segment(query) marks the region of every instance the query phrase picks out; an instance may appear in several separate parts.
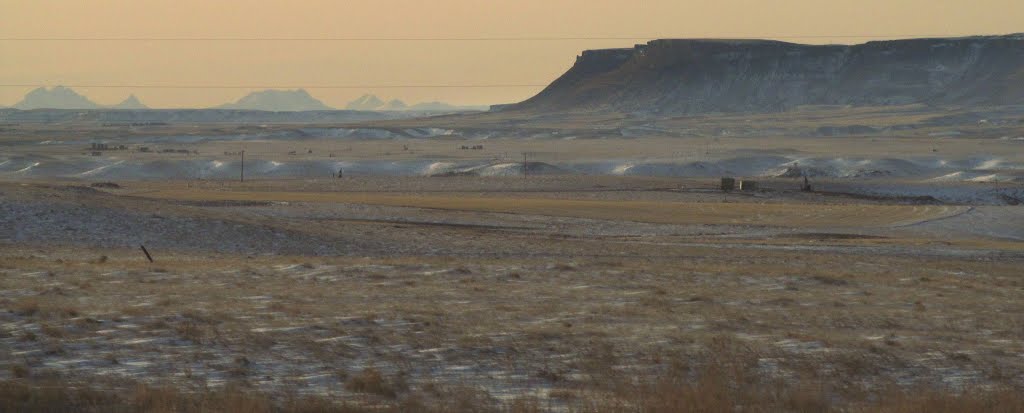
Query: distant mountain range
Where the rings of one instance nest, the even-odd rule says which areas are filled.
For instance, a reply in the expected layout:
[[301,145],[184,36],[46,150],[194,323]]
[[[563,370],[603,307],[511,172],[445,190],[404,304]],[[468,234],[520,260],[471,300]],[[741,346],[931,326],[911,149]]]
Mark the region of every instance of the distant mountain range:
[[118,104],[110,107],[116,109],[128,109],[133,110],[150,109],[146,105],[141,102],[133,93],[127,98],[123,101]]
[[[134,95],[115,105],[101,105],[67,87],[57,86],[52,88],[41,87],[31,91],[20,101],[11,107],[18,109],[110,109],[141,110],[149,108]],[[267,90],[252,92],[235,102],[217,106],[212,109],[253,110],[282,112],[297,111],[319,111],[336,110],[312,96],[302,88],[294,90]],[[409,105],[398,99],[385,101],[372,94],[366,94],[346,104],[345,110],[372,111],[400,111],[445,112],[475,110],[486,110],[487,106],[457,106],[442,102],[426,102]]]
[[474,110],[487,110],[488,106],[459,106],[437,101],[429,102],[425,102],[409,105],[398,99],[393,99],[386,102],[374,95],[370,94],[365,94],[347,104],[345,108],[349,110],[390,111],[451,111]]
[[398,99],[392,99],[383,105],[382,110],[397,111],[404,110],[408,110],[408,105],[402,101]]
[[136,96],[131,95],[123,101],[115,105],[101,105],[94,102],[70,88],[59,86],[51,88],[40,87],[29,92],[22,100],[15,104],[13,108],[26,110],[31,109],[149,109]]
[[102,108],[102,106],[77,93],[72,89],[61,86],[57,86],[51,89],[43,87],[35,89],[26,94],[23,99],[12,107],[19,109],[34,109],[41,108],[64,109],[97,109]]
[[348,103],[345,107],[345,109],[352,110],[378,110],[386,103],[374,95],[365,94],[360,97]]
[[218,109],[252,110],[275,111],[305,111],[330,110],[334,109],[313,97],[309,93],[302,89],[294,90],[268,90],[253,92],[240,99],[236,102],[219,106]]

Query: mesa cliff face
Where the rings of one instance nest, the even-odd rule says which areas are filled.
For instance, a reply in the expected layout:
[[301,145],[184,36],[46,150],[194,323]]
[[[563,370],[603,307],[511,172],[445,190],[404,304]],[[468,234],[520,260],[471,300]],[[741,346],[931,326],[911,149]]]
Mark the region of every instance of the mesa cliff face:
[[631,49],[596,50],[583,52],[571,69],[536,96],[521,103],[505,106],[501,110],[576,111],[604,110],[668,115],[717,112],[762,112],[781,111],[802,105],[854,105],[858,106],[920,104],[940,106],[1024,104],[1024,34],[944,39],[919,39],[870,42],[858,45],[806,45],[764,40],[655,40]]

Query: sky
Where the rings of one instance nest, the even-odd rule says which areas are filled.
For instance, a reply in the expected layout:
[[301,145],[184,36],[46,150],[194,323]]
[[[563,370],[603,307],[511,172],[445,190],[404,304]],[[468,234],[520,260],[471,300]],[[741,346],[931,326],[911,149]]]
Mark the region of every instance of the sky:
[[[332,0],[0,0],[0,86],[0,106],[12,105],[33,87],[8,85],[254,86],[306,87],[313,96],[336,108],[365,93],[412,102],[440,100],[456,104],[486,104],[516,102],[531,96],[570,67],[581,50],[630,46],[656,38],[721,37],[769,38],[804,43],[858,43],[878,39],[1024,32],[1024,0],[832,0],[732,0],[700,1],[672,0]],[[209,107],[236,100],[254,89],[183,89],[75,87],[100,104],[114,104],[133,93],[151,107]],[[478,40],[328,41],[324,38],[473,38]],[[369,87],[383,85],[471,85],[510,85],[506,87],[473,88]],[[621,39],[528,40],[483,41],[479,38],[516,38],[609,37]],[[99,41],[95,38],[174,38],[179,40]],[[299,38],[308,40],[180,40],[184,39]],[[317,85],[355,85],[353,89],[316,89]]]

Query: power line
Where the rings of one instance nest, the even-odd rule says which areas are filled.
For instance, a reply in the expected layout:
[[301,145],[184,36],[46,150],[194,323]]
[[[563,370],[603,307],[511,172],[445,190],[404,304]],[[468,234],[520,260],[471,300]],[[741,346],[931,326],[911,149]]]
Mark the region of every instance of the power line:
[[[372,85],[316,85],[308,86],[286,85],[145,85],[141,84],[135,85],[93,84],[62,84],[58,86],[73,88],[120,88],[143,89],[398,89],[421,88],[522,88],[544,87],[549,84],[418,84],[400,85],[394,84]],[[58,85],[37,83],[35,84],[0,84],[0,88],[44,87]]]
[[[785,39],[830,39],[853,38],[906,38],[957,37],[962,35],[908,34],[866,35],[862,34],[848,35],[796,35],[774,36],[719,36],[715,37],[699,36],[623,36],[509,37],[294,37],[116,37],[0,37],[0,41],[37,41],[44,42],[67,41],[127,42],[218,41],[240,41],[245,42],[268,41],[366,41],[374,42],[421,41],[576,41],[603,40],[632,40],[681,38],[735,40],[764,38]],[[355,89],[404,89],[427,88],[435,89],[476,88],[527,88],[546,87],[547,83],[536,84],[446,84],[322,85],[301,86],[263,85],[168,85],[62,84],[67,87],[86,88],[162,89]],[[46,87],[50,84],[0,84],[0,88]]]
[[965,35],[945,34],[881,34],[801,35],[745,36],[709,36],[705,35],[687,36],[589,36],[493,37],[0,37],[0,41],[38,41],[42,42],[57,41],[133,42],[138,41],[170,42],[207,41],[240,41],[244,42],[261,41],[319,41],[352,42],[364,41],[371,42],[401,42],[413,41],[436,42],[463,41],[576,41],[607,40],[639,40],[662,39],[721,39],[730,40],[753,39],[829,39],[852,38],[913,38],[958,37]]
[[0,41],[108,41],[116,42],[121,41],[339,41],[348,42],[363,41],[380,42],[403,41],[563,41],[586,40],[637,40],[659,38],[657,37],[404,37],[400,38],[378,37],[298,37],[294,38],[268,37],[77,37],[45,38],[26,37],[22,38],[0,38]]

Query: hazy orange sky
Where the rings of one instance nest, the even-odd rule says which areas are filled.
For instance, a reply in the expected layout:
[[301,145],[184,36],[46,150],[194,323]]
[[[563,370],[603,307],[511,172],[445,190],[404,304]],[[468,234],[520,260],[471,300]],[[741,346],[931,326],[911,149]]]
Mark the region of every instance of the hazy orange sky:
[[[141,0],[0,0],[0,84],[265,85],[271,86],[473,84],[546,84],[568,68],[582,49],[628,47],[643,40],[476,41],[27,41],[10,38],[290,38],[643,37],[759,37],[810,43],[861,43],[869,36],[1002,34],[1024,31],[1024,0],[863,0],[857,1],[767,0],[752,1],[610,0],[490,0],[281,1]],[[365,92],[412,102],[438,100],[461,104],[488,104],[522,100],[539,91],[540,87],[471,89],[309,89],[310,93],[336,108]],[[151,107],[206,107],[236,100],[249,90],[231,89],[125,89],[75,88],[101,104],[114,104],[132,92]],[[13,105],[31,87],[0,87],[0,105]],[[818,35],[855,36],[846,38],[791,38]]]

